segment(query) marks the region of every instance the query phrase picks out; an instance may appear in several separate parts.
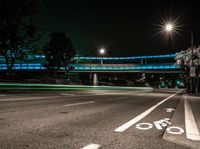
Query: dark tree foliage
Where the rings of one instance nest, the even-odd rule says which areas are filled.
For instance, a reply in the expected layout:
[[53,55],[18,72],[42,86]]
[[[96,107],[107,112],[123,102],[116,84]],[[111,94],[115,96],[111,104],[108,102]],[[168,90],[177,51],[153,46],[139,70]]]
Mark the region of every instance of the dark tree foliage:
[[25,55],[28,50],[33,50],[37,47],[38,43],[37,43],[42,35],[42,32],[44,28],[44,21],[43,8],[41,3],[40,0],[1,0],[0,5],[0,55],[4,56],[7,67],[8,72],[11,72],[14,65],[17,59],[21,58]]
[[45,54],[47,63],[45,66],[50,70],[58,70],[62,67],[64,67],[66,68],[72,59],[75,55],[75,48],[74,48],[70,39],[70,38],[67,37],[65,33],[61,32],[54,32],[50,34],[50,41],[46,47],[45,50]]

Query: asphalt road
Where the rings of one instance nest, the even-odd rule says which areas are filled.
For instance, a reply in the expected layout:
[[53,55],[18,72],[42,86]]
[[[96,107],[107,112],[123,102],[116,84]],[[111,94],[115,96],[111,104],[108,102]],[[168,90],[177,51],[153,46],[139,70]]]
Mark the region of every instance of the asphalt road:
[[[183,149],[187,148],[164,140],[162,136],[165,131],[166,125],[170,120],[177,105],[180,100],[181,95],[173,93],[175,92],[162,93],[138,90],[126,91],[119,91],[87,91],[40,92],[18,93],[0,93],[0,149],[81,149],[95,149],[99,148],[106,149]],[[163,118],[164,122],[159,123]]]

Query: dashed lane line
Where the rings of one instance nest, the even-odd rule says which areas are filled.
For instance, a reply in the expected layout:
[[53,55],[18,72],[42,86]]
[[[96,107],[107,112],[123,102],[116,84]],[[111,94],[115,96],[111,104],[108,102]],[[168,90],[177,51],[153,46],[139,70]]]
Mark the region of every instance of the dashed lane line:
[[90,144],[82,148],[79,149],[97,149],[101,146],[97,144]]
[[88,104],[92,104],[96,102],[94,101],[90,101],[88,102],[83,102],[70,104],[64,105],[62,106],[67,107],[74,106]]
[[101,93],[104,95],[127,95],[127,93]]
[[69,96],[74,96],[76,94],[69,94],[63,93],[60,95]]
[[200,141],[200,134],[195,120],[190,104],[187,98],[187,96],[185,96],[184,102],[185,116],[185,120],[186,134],[186,138],[194,141]]
[[139,115],[127,122],[114,130],[116,132],[122,132],[124,131],[139,121],[145,117],[149,114],[156,108],[166,101],[178,94],[182,92],[183,91],[180,91],[176,93],[172,95],[171,95],[158,103],[153,106]]
[[87,97],[94,96],[105,95],[103,94],[88,94],[90,95],[84,94],[83,95],[77,94],[60,94],[66,97],[74,97],[72,98],[79,97]]

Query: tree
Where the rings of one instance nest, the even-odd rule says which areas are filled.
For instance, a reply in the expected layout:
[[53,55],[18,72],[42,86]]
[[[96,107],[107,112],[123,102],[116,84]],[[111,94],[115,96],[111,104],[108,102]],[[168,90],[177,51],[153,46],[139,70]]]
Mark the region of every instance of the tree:
[[28,50],[34,50],[36,46],[37,48],[38,42],[39,40],[42,35],[42,32],[44,28],[44,21],[42,4],[41,4],[40,0],[1,0],[0,7],[0,21],[1,19],[0,26],[0,55],[4,56],[7,67],[7,72],[11,72],[16,60],[20,58],[24,55],[25,55]]
[[75,55],[75,48],[74,48],[70,39],[70,38],[67,37],[65,33],[61,32],[54,32],[50,34],[50,41],[46,47],[45,50],[45,54],[47,63],[45,66],[50,70],[58,71],[61,67],[65,67],[66,68],[72,59]]

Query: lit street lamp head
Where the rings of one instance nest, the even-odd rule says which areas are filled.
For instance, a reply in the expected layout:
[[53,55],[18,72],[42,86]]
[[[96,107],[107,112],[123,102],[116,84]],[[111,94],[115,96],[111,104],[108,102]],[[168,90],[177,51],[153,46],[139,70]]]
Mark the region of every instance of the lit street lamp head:
[[103,54],[101,55],[105,54],[105,48],[104,50],[103,48],[99,50],[100,54]]
[[167,24],[165,28],[167,32],[169,32],[173,30],[173,25],[169,23],[170,24]]

